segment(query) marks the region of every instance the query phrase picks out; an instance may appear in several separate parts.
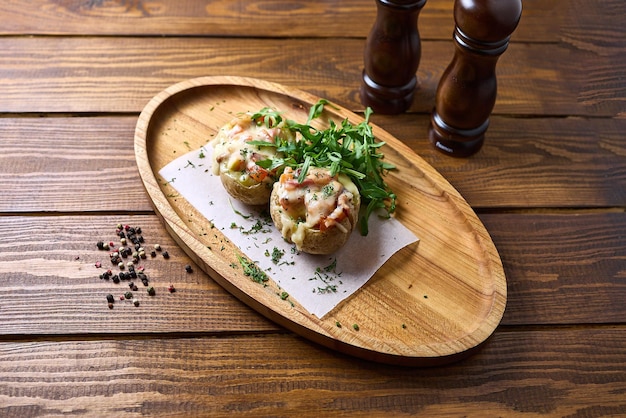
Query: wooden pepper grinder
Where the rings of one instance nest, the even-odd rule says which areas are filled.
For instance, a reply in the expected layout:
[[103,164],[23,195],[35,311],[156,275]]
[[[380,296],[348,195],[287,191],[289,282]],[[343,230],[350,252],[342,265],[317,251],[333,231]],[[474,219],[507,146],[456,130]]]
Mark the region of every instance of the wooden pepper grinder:
[[364,54],[364,67],[360,92],[361,100],[363,104],[372,108],[376,113],[387,114],[395,114],[403,112],[408,109],[412,102],[417,83],[416,72],[419,65],[421,50],[420,38],[417,26],[417,21],[419,13],[425,4],[427,0],[376,0],[377,6],[377,18],[367,38]]
[[467,157],[478,151],[484,142],[484,136],[489,124],[489,117],[494,107],[497,93],[497,84],[495,70],[498,59],[508,46],[511,35],[517,26],[522,14],[522,0],[455,0],[454,17],[456,25],[454,33],[455,54],[450,64],[444,72],[437,88],[435,109],[433,110],[429,132],[429,140],[439,151],[455,157]]

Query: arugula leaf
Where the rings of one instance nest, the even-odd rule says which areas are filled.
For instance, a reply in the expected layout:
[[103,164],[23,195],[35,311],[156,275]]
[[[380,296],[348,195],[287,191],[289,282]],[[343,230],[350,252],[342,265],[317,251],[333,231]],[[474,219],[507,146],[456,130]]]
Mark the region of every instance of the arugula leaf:
[[257,123],[257,125],[264,125],[268,128],[274,127],[281,123],[283,119],[280,112],[268,107],[264,107],[264,108],[255,113],[251,115],[251,119]]
[[[293,132],[301,134],[299,140],[276,138],[275,143],[260,141],[251,141],[250,144],[262,147],[276,147],[277,157],[256,162],[260,166],[269,170],[275,170],[279,173],[288,166],[299,170],[298,182],[304,181],[310,167],[328,168],[332,175],[342,173],[348,176],[355,184],[360,191],[362,203],[366,207],[361,212],[359,223],[361,235],[367,235],[369,217],[375,212],[382,212],[382,216],[389,217],[396,209],[396,197],[384,180],[384,176],[387,172],[396,168],[393,164],[383,161],[384,156],[379,150],[386,144],[375,138],[369,120],[373,112],[369,107],[365,110],[363,122],[354,125],[346,118],[339,124],[332,120],[328,120],[329,127],[320,131],[309,124],[322,115],[326,106],[333,106],[328,100],[322,99],[310,108],[308,119],[304,125],[288,119],[284,120],[285,126]],[[273,127],[284,121],[279,112],[267,107],[252,115],[253,120],[268,127]]]

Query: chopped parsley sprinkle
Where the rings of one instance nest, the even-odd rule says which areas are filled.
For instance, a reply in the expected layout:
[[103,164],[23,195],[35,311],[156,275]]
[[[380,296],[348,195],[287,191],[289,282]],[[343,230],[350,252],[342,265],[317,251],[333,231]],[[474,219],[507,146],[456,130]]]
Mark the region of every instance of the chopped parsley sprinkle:
[[237,255],[238,260],[243,268],[244,275],[249,276],[251,279],[253,281],[260,284],[266,285],[266,283],[269,279],[266,273],[260,269],[257,265],[243,257],[239,255]]

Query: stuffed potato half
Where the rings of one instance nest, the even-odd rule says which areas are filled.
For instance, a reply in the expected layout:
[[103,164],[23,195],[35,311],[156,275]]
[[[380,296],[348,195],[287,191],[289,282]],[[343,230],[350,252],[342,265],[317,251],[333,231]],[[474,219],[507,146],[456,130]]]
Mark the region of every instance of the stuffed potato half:
[[[268,203],[273,185],[276,180],[276,172],[260,167],[257,162],[278,157],[274,144],[278,138],[287,141],[293,139],[294,135],[282,122],[272,126],[252,118],[252,114],[246,113],[233,119],[219,130],[218,134],[211,142],[214,148],[213,159],[213,173],[219,176],[226,191],[234,198],[246,204],[253,205],[264,205]],[[260,142],[267,142],[268,146],[258,145]]]
[[310,167],[303,181],[298,181],[299,169],[295,170],[288,166],[273,187],[270,199],[270,213],[275,225],[285,239],[294,244],[299,251],[314,254],[330,254],[336,251],[346,243],[357,222],[360,205],[360,195],[356,186],[346,175],[340,174],[332,176],[329,169]]

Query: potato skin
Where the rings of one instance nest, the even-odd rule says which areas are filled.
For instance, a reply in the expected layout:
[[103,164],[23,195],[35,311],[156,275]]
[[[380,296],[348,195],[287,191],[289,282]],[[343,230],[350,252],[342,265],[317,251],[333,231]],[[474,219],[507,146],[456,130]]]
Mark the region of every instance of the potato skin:
[[230,174],[236,174],[238,173],[226,172],[222,172],[220,175],[221,182],[229,195],[243,203],[249,205],[267,205],[272,189],[272,184],[265,182],[256,183],[250,186],[245,186],[236,178]]
[[322,231],[317,229],[307,228],[304,229],[304,236],[300,245],[292,241],[291,236],[291,230],[284,231],[285,227],[293,223],[293,221],[280,204],[279,198],[280,182],[275,182],[270,198],[270,214],[276,227],[282,235],[287,241],[295,244],[298,250],[306,253],[323,255],[327,254],[331,254],[339,250],[348,240],[357,223],[360,204],[360,197],[357,193],[353,198],[354,210],[345,218],[338,223],[344,228],[334,226],[326,229]]
[[217,135],[211,142],[213,150],[212,172],[219,177],[225,189],[229,195],[245,204],[252,205],[267,205],[275,178],[275,172],[268,172],[256,164],[259,160],[272,159],[279,156],[273,147],[261,147],[257,145],[250,145],[249,142],[260,141],[273,144],[279,136],[283,140],[289,140],[294,138],[294,133],[282,124],[277,125],[271,128],[259,124],[251,118],[251,114],[245,113],[234,118],[220,129]]

